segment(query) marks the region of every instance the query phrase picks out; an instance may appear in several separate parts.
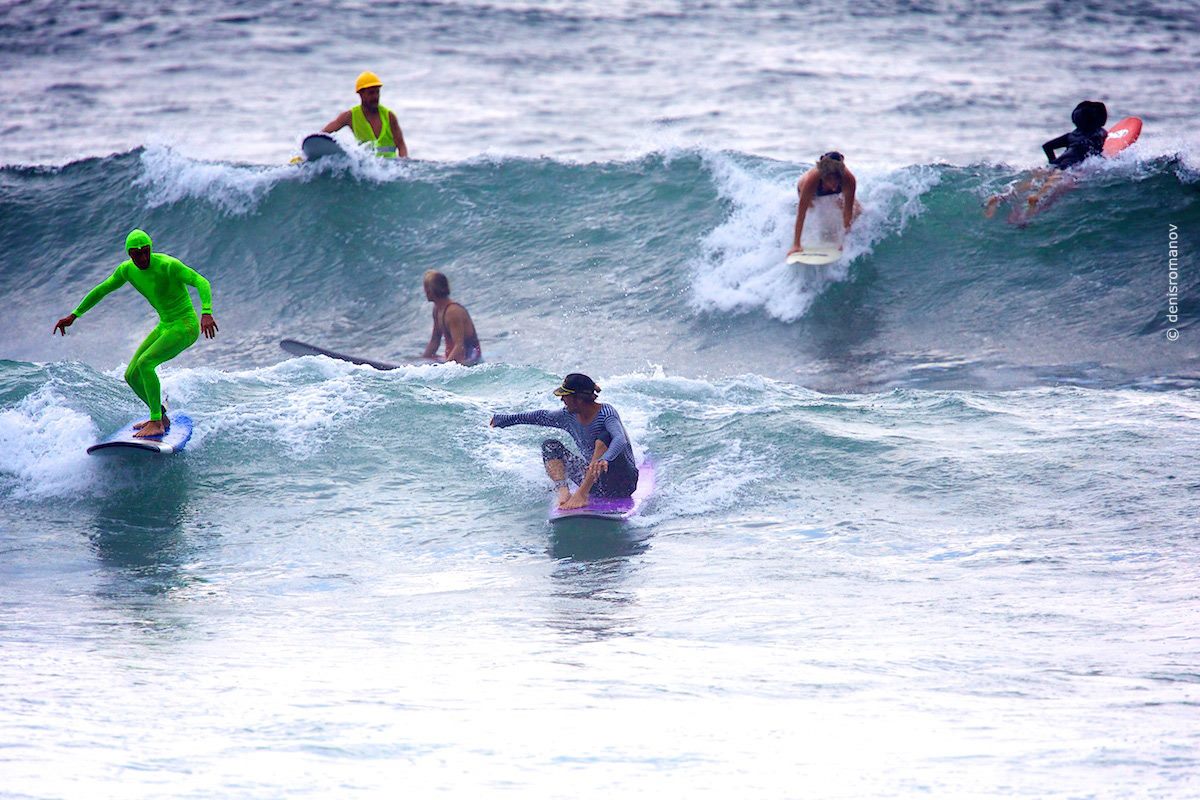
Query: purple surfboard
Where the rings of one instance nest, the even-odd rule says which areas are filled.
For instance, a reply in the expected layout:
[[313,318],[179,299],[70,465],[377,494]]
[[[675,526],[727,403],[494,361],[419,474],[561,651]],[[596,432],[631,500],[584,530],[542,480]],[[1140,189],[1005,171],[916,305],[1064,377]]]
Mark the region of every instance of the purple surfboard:
[[653,461],[647,457],[639,468],[639,476],[637,488],[631,497],[615,499],[592,496],[586,506],[577,509],[565,510],[558,508],[557,496],[552,497],[548,516],[551,523],[580,519],[593,519],[626,522],[637,513],[653,493],[655,485],[655,469]]

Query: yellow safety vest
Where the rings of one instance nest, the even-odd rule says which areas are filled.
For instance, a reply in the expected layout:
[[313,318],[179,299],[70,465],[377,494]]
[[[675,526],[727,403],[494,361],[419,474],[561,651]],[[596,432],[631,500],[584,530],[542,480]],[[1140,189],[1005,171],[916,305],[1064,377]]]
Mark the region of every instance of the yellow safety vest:
[[374,145],[377,157],[396,158],[398,153],[390,123],[391,111],[382,105],[378,107],[381,120],[381,130],[377,139],[371,126],[365,117],[361,104],[351,108],[351,126],[357,141],[361,143],[370,143]]

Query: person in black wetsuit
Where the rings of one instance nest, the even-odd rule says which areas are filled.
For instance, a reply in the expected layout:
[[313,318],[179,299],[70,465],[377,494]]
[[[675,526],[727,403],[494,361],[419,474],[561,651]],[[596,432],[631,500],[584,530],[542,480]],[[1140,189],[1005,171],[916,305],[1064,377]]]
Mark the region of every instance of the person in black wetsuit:
[[853,221],[862,210],[855,198],[857,184],[855,177],[846,166],[841,152],[832,151],[822,155],[815,166],[801,177],[797,185],[799,201],[792,245],[788,255],[802,251],[801,239],[807,213],[812,207],[816,198],[833,197],[842,211],[843,229],[848,232]]
[[[1076,128],[1070,132],[1044,143],[1042,148],[1049,162],[1050,168],[1035,170],[1031,176],[1005,192],[993,196],[986,202],[984,215],[989,218],[993,216],[998,205],[1005,200],[1019,194],[1028,193],[1027,202],[1030,211],[1036,210],[1039,205],[1056,195],[1058,187],[1068,186],[1070,182],[1063,182],[1065,172],[1093,156],[1102,154],[1107,132],[1104,126],[1107,121],[1107,110],[1104,102],[1085,100],[1077,105],[1071,115]],[[1054,151],[1065,148],[1064,152],[1056,157]]]
[[[1065,170],[1078,164],[1092,156],[1101,154],[1108,133],[1104,127],[1107,121],[1107,110],[1104,103],[1096,101],[1083,101],[1076,106],[1072,113],[1072,121],[1076,126],[1073,131],[1044,143],[1042,147],[1050,164],[1060,170]],[[1065,152],[1056,157],[1054,150],[1065,148]]]

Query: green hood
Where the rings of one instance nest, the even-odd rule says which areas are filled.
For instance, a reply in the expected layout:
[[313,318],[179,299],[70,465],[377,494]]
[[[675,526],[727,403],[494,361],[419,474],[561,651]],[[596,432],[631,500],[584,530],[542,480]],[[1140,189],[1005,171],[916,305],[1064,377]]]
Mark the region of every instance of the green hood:
[[126,251],[137,248],[152,246],[152,241],[148,234],[139,229],[134,229],[128,235],[126,239],[125,246]]

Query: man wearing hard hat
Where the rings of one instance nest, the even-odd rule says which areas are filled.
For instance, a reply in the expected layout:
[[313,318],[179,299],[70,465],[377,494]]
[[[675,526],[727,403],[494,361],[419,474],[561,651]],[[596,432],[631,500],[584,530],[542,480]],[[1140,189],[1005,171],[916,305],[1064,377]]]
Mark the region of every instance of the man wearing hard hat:
[[401,129],[394,113],[379,103],[382,82],[374,72],[364,71],[357,78],[355,87],[362,104],[342,113],[326,126],[323,131],[331,134],[349,125],[358,142],[372,144],[377,156],[389,158],[408,158],[408,153]]

